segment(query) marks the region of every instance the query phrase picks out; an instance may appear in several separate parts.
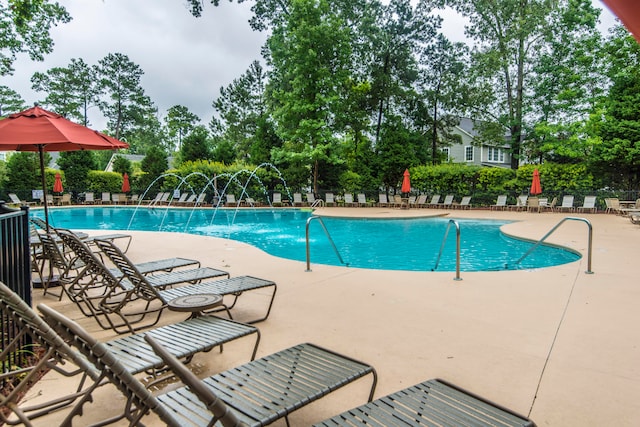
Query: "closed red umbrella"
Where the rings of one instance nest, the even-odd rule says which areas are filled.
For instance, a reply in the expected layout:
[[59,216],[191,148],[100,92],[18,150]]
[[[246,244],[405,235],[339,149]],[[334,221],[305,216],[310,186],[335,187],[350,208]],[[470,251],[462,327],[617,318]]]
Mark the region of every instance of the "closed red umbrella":
[[27,110],[13,114],[4,119],[0,120],[0,151],[33,151],[39,153],[44,206],[45,221],[48,229],[48,213],[46,199],[46,186],[44,170],[44,152],[54,152],[84,150],[115,150],[123,148],[128,148],[128,144],[106,135],[70,121],[59,115],[36,106]]
[[55,180],[53,188],[53,192],[58,193],[62,193],[64,190],[61,179],[61,177],[60,173],[56,173],[55,178]]
[[533,195],[537,195],[542,193],[541,185],[540,182],[540,178],[538,169],[535,169],[533,174],[532,185],[531,183],[530,194]]
[[122,185],[121,190],[123,193],[126,193],[130,191],[130,187],[129,178],[127,173],[124,173],[123,176],[123,181]]
[[402,193],[408,193],[411,191],[410,174],[407,168],[404,172],[403,180],[401,190]]

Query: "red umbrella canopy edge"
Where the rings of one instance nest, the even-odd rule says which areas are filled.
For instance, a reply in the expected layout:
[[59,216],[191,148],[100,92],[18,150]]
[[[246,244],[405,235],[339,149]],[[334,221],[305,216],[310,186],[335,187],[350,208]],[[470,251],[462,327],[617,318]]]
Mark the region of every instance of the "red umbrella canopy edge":
[[0,150],[7,151],[39,151],[39,146],[44,146],[44,151],[106,150],[114,150],[124,148],[128,148],[128,144],[109,136],[68,120],[59,115],[36,106],[22,112],[13,114],[0,121]]
[[408,169],[405,169],[403,176],[403,180],[401,190],[402,193],[408,193],[411,191],[410,176]]

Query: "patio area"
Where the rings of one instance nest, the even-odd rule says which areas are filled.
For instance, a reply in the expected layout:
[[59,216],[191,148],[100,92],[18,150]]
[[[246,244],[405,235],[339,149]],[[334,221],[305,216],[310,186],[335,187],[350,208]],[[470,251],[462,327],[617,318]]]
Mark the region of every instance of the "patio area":
[[[429,209],[355,208],[325,208],[317,211],[322,215],[385,217],[446,214],[453,218],[489,218],[517,220],[503,228],[506,233],[537,241],[566,216],[587,218],[593,226],[593,274],[587,274],[588,227],[581,221],[567,221],[547,240],[582,252],[582,260],[561,266],[534,270],[472,273],[461,272],[462,281],[454,281],[455,272],[410,272],[369,270],[313,264],[307,273],[305,263],[276,258],[248,245],[224,239],[174,233],[135,232],[127,255],[136,262],[176,256],[199,259],[202,265],[229,271],[232,276],[251,275],[276,281],[278,290],[270,318],[255,325],[262,331],[258,357],[307,341],[373,364],[379,375],[376,398],[434,377],[443,378],[531,418],[539,426],[640,426],[640,328],[640,289],[636,264],[640,258],[640,228],[627,218],[610,214],[588,214],[532,213],[482,210],[454,211]],[[365,402],[370,381],[357,381],[294,413],[290,418],[291,426],[307,426]],[[198,355],[189,366],[201,377],[247,362],[252,340],[238,340],[225,345],[223,354],[215,351]],[[85,425],[114,414],[125,400],[111,385],[100,388],[76,425]],[[102,340],[114,337],[83,316],[65,297],[61,302],[34,290],[34,303],[42,302],[68,315]],[[33,387],[26,398],[31,404],[71,386],[56,374],[48,374]],[[263,310],[269,291],[246,293],[232,313],[240,322]],[[35,425],[57,426],[67,412],[62,410],[37,420]],[[185,313],[165,312],[160,323],[168,324],[185,318]],[[144,420],[147,426],[163,425],[153,414]],[[284,419],[272,425],[285,426]]]

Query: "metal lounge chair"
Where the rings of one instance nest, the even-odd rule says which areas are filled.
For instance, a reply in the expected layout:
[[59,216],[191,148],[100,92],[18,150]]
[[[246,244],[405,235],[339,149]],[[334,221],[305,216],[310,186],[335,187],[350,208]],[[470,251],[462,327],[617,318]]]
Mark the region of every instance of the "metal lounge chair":
[[[5,335],[10,338],[9,345],[0,350],[0,380],[5,384],[13,384],[9,393],[0,393],[0,424],[15,425],[32,425],[31,420],[47,414],[57,409],[68,405],[86,392],[86,374],[95,374],[95,372],[85,359],[67,345],[63,339],[16,294],[0,281],[0,314],[4,323],[2,330]],[[66,377],[79,376],[75,392],[64,396],[58,396],[50,401],[33,406],[18,405],[22,394],[48,370],[52,370]],[[25,367],[27,354],[37,356],[30,367]],[[73,365],[61,363],[64,359],[71,361]],[[5,408],[11,412],[6,413]]]
[[281,193],[277,192],[275,193],[273,193],[272,202],[271,201],[272,206],[276,207],[277,206],[282,206],[282,198]]
[[574,201],[574,196],[572,195],[564,195],[562,201],[561,205],[555,208],[559,211],[565,211],[574,212],[575,209],[573,205]]
[[226,194],[226,201],[225,206],[230,207],[234,207],[239,205],[240,203],[237,202],[234,194]]
[[470,205],[471,200],[471,196],[464,196],[461,200],[461,201],[458,205],[454,205],[455,208],[464,210],[466,209],[470,209],[471,207],[471,203]]
[[[225,311],[230,314],[230,310],[234,308],[239,298],[244,292],[263,288],[274,287],[265,316],[245,323],[255,323],[266,319],[269,315],[275,296],[277,288],[275,282],[250,276],[243,276],[213,281],[202,282],[169,289],[154,282],[153,276],[144,276],[135,273],[135,269],[118,248],[108,241],[97,241],[98,245],[103,252],[122,272],[127,280],[135,290],[140,299],[146,300],[150,303],[154,300],[161,306],[156,309],[162,309],[172,300],[178,297],[197,294],[215,294],[223,296],[229,296],[233,298],[231,304],[223,304],[221,308],[213,311]],[[156,310],[150,308],[151,313]]]
[[101,204],[110,204],[111,202],[111,193],[107,192],[102,192],[101,197]]
[[377,206],[380,207],[389,207],[389,204],[387,195],[383,193],[380,193],[378,197],[378,202]]
[[85,196],[84,204],[95,204],[94,192],[87,192],[86,191]]
[[415,203],[415,207],[419,208],[424,207],[425,207],[426,203],[427,196],[423,194],[418,196]]
[[301,193],[294,193],[293,196],[293,206],[303,206],[302,196]]
[[[31,420],[68,405],[79,397],[87,394],[101,384],[96,369],[81,354],[69,347],[61,337],[16,294],[0,281],[0,311],[5,319],[11,319],[10,326],[5,331],[14,335],[10,346],[0,351],[0,363],[6,361],[18,354],[38,354],[37,363],[31,368],[23,367],[19,370],[11,369],[3,369],[0,375],[4,380],[19,379],[17,386],[6,397],[0,392],[0,406],[9,408],[16,414],[19,421],[5,418],[0,410],[0,420],[10,425],[30,425]],[[149,335],[162,344],[175,360],[180,359],[178,363],[189,362],[195,354],[209,351],[219,346],[221,352],[223,344],[246,336],[255,335],[255,343],[250,360],[254,360],[260,339],[260,331],[254,327],[214,316],[201,316],[150,330],[144,333],[116,339],[103,343],[119,361],[127,373],[132,375],[144,372],[154,374],[166,366],[164,360],[156,355],[144,337]],[[43,371],[51,369],[66,377],[79,376],[75,392],[65,396],[59,396],[51,401],[32,406],[18,406],[19,397],[31,381],[36,381]],[[55,316],[59,313],[44,305],[39,305],[40,311]],[[26,343],[29,347],[27,351],[20,347]],[[72,367],[65,360],[76,366]]]
[[333,193],[328,192],[328,193],[325,194],[325,200],[326,206],[335,206],[335,198]]
[[583,213],[587,211],[594,213],[596,212],[596,196],[585,196],[584,200],[583,205],[576,208],[577,211]]
[[15,193],[9,193],[9,198],[10,196],[11,203],[20,206],[28,206],[32,204],[31,202],[22,201]]
[[432,208],[437,208],[439,205],[440,195],[436,194],[437,195],[433,195],[430,201],[427,205],[427,207]]
[[496,204],[490,206],[490,210],[505,210],[507,207],[507,195],[499,195],[497,198]]
[[344,196],[344,206],[348,206],[351,207],[355,206],[355,204],[352,193],[345,193]]
[[308,206],[313,206],[316,201],[315,196],[313,193],[306,193],[306,202]]
[[440,379],[433,379],[378,399],[314,425],[314,427],[359,426],[365,425],[391,427],[398,426],[463,426],[486,427],[494,426],[535,427],[535,423],[527,418],[468,391]]
[[357,196],[358,205],[361,207],[367,207],[368,205],[368,201],[367,203],[366,197],[364,193],[358,193]]
[[[209,409],[213,403],[207,398],[212,394],[217,395],[237,418],[246,425],[263,426],[282,418],[286,419],[290,413],[358,379],[371,374],[373,379],[369,400],[373,394],[377,380],[375,370],[368,365],[311,344],[301,344],[217,374],[187,386],[154,396],[132,375],[125,370],[121,362],[106,346],[95,339],[76,323],[56,312],[40,306],[46,318],[63,338],[70,340],[95,367],[100,374],[99,378],[112,383],[127,399],[125,415],[131,425],[139,425],[145,415],[151,411],[155,412],[167,426],[213,426],[219,420]],[[84,411],[83,406],[91,401],[91,397],[83,397],[63,421],[63,425],[70,425],[73,419]],[[175,368],[176,363],[162,348],[153,337],[146,337],[149,344]],[[197,392],[209,390],[209,396],[203,396],[204,403]],[[178,370],[178,374],[184,374],[183,370]]]
[[453,204],[454,196],[455,195],[448,194],[450,195],[446,195],[445,198],[441,204],[438,204],[438,207],[447,208],[451,208]]

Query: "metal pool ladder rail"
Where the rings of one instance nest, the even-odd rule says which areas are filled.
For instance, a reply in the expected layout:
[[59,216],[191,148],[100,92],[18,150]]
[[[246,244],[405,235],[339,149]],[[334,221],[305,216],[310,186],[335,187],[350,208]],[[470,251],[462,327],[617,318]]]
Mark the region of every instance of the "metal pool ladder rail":
[[515,265],[519,264],[523,260],[541,244],[549,236],[563,223],[568,220],[581,221],[587,224],[588,228],[588,238],[587,269],[584,274],[593,274],[593,271],[591,270],[592,254],[592,226],[590,222],[586,218],[574,217],[565,217],[557,224],[534,245],[519,259],[513,264]]
[[431,270],[434,271],[438,268],[439,263],[448,235],[452,223],[456,228],[456,276],[453,280],[462,280],[460,276],[460,228],[458,222],[452,219],[448,223],[441,245],[434,268]]
[[310,250],[309,231],[310,223],[314,220],[318,220],[322,227],[339,260],[341,264],[347,266],[350,264],[345,263],[336,246],[334,242],[321,217],[312,215],[307,219],[306,224],[306,263],[307,267],[306,270],[307,272],[311,271],[310,264]]

